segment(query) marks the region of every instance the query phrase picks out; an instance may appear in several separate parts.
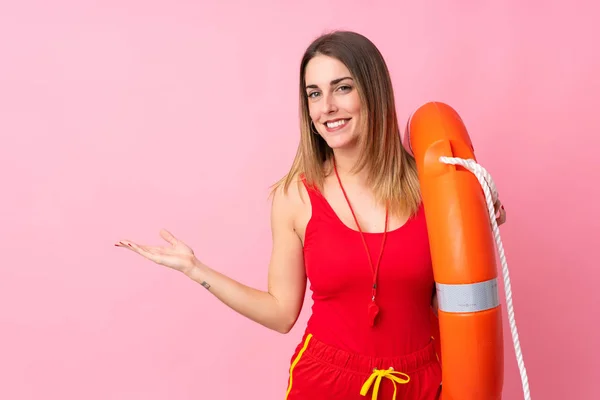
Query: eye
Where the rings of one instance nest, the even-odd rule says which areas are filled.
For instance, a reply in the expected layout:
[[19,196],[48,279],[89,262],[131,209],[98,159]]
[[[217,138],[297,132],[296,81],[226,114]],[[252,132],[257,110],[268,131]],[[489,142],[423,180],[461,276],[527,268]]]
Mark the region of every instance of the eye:
[[315,97],[320,94],[319,93],[318,91],[313,91],[315,92],[308,93],[307,97],[310,98],[314,98],[312,99],[317,98]]
[[345,92],[347,92],[351,90],[352,88],[351,86],[347,85],[342,85],[338,87],[338,90]]

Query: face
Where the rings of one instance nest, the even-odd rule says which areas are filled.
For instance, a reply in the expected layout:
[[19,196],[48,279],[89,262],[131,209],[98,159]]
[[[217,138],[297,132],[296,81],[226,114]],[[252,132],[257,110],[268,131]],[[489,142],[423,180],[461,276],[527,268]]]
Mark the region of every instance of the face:
[[308,100],[308,108],[311,120],[319,133],[331,148],[348,148],[356,145],[359,134],[361,102],[355,83],[347,67],[337,59],[322,55],[317,55],[308,62],[305,71],[306,92]]

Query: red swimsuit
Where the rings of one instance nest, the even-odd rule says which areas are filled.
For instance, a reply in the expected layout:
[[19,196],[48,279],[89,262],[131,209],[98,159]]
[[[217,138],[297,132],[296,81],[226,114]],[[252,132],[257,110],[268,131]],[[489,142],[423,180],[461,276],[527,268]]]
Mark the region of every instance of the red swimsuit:
[[[363,399],[367,396],[383,400],[392,400],[397,389],[397,399],[432,400],[436,398],[441,380],[441,370],[431,338],[430,307],[434,284],[424,212],[421,206],[417,215],[400,228],[388,232],[378,272],[376,301],[380,309],[374,327],[369,323],[368,307],[372,299],[373,274],[360,233],[342,222],[320,192],[306,184],[312,208],[312,216],[306,228],[304,250],[305,264],[314,303],[303,341],[298,347],[292,359],[287,400],[310,400]],[[374,265],[378,262],[384,233],[363,233]]]

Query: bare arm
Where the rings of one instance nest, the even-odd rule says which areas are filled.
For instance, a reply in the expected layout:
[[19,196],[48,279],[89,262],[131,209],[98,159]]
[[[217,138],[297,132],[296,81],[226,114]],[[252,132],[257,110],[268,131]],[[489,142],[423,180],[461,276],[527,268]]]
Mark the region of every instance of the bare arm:
[[249,287],[230,278],[210,268],[194,258],[194,267],[185,272],[187,276],[206,287],[214,295],[226,305],[240,314],[268,328],[283,333],[289,332],[295,324],[303,304],[306,287],[306,279],[301,241],[294,229],[295,201],[289,196],[294,196],[295,192],[284,193],[279,188],[274,195],[271,213],[271,224],[273,244],[271,258],[268,270],[268,291],[263,291]]

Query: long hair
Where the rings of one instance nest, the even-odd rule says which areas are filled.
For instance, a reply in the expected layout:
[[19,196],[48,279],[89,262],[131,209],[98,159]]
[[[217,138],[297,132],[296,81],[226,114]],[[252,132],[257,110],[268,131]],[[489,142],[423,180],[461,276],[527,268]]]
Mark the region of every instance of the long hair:
[[357,33],[348,31],[335,31],[323,35],[314,40],[306,50],[301,60],[299,82],[299,105],[301,138],[296,155],[290,170],[274,187],[283,185],[286,193],[291,183],[298,180],[299,175],[303,174],[308,183],[322,191],[325,178],[332,171],[324,169],[326,164],[332,165],[333,152],[321,136],[312,132],[305,85],[305,70],[308,62],[318,54],[335,58],[344,64],[349,70],[355,82],[361,101],[362,119],[364,132],[360,141],[360,157],[353,171],[368,170],[367,180],[380,204],[388,206],[391,214],[413,216],[417,211],[421,202],[420,190],[415,161],[404,148],[401,141],[396,111],[394,95],[389,71],[383,57],[375,45],[367,38]]

